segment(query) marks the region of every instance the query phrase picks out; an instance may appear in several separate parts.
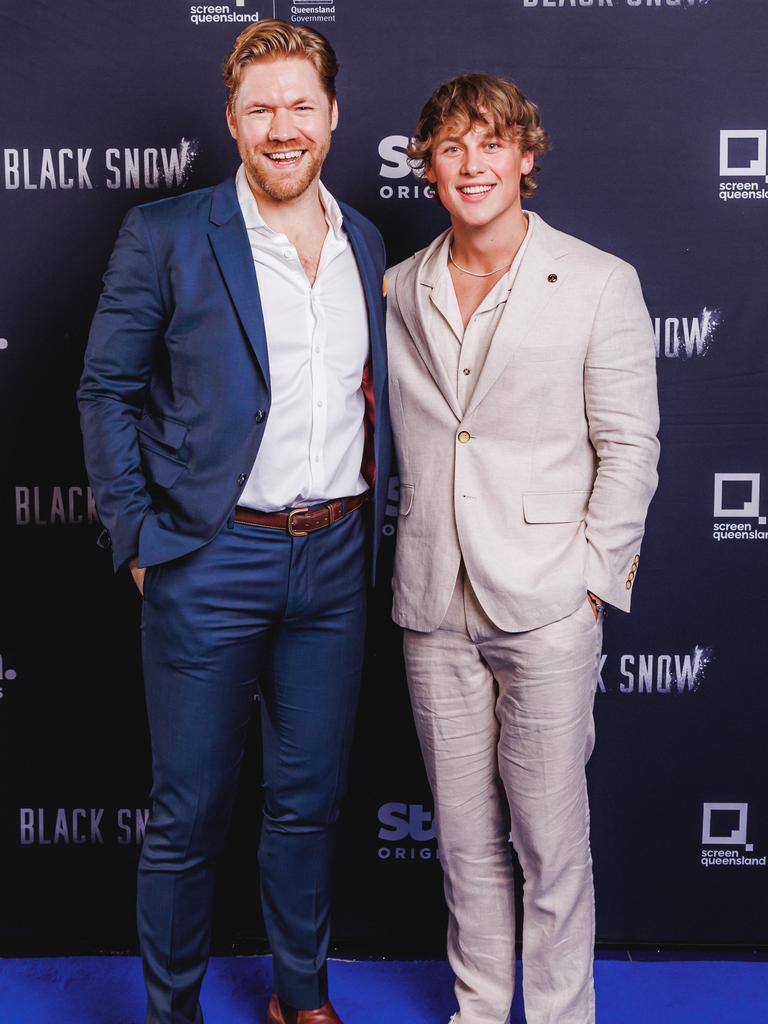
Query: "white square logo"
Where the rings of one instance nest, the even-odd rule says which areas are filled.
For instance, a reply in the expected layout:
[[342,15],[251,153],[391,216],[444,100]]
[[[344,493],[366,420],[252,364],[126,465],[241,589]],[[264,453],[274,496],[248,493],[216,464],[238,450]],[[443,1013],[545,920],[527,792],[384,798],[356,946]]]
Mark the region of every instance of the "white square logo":
[[[764,129],[757,129],[753,130],[720,130],[720,176],[728,176],[755,177],[759,176],[766,177],[768,164],[768,146],[767,141],[768,131]],[[730,142],[735,139],[744,139],[753,140],[757,145],[757,153],[746,166],[732,166],[730,155],[731,147]]]
[[[753,845],[747,842],[748,803],[712,803],[704,802],[703,807],[702,834],[702,844],[727,847],[737,845],[744,846],[747,851],[752,851]],[[735,828],[729,828],[728,834],[722,834],[723,829],[713,829],[712,814],[716,813],[725,812],[729,819],[737,822]]]
[[[761,524],[765,523],[765,517],[760,515],[760,473],[714,473],[714,517],[729,517],[756,518]],[[736,482],[749,485],[749,493],[740,507],[726,507],[723,494],[723,484],[727,482]]]

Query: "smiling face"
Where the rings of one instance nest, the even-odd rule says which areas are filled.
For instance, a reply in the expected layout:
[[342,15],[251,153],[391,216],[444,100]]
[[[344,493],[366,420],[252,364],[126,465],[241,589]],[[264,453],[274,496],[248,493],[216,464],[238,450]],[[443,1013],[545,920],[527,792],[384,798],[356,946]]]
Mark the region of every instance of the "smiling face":
[[435,138],[431,158],[425,168],[426,178],[435,185],[441,202],[455,223],[478,228],[500,221],[522,218],[520,184],[522,175],[531,172],[534,160],[533,152],[523,153],[513,138],[499,136],[485,123],[476,123],[463,132],[450,126],[443,128]]
[[302,195],[318,180],[338,119],[337,102],[330,100],[312,63],[301,57],[257,61],[245,69],[232,106],[227,108],[227,119],[230,132],[235,140],[252,190],[275,201],[290,201]]

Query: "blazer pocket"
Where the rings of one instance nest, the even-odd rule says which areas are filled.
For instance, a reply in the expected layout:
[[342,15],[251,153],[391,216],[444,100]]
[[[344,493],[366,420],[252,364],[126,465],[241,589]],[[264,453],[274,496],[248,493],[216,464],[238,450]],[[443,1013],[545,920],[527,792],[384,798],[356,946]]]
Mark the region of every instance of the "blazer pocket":
[[571,490],[556,492],[527,492],[523,494],[523,508],[525,523],[561,523],[581,521],[585,518],[591,494],[590,490]]
[[410,513],[413,503],[415,489],[414,485],[400,483],[399,511],[399,515],[404,517]]
[[140,446],[145,473],[149,481],[156,484],[165,489],[170,489],[187,467],[185,463],[173,457],[167,452],[149,446],[140,439]]
[[189,430],[188,426],[178,421],[144,411],[137,425],[138,433],[143,436],[139,441],[143,443],[145,438],[149,438],[154,444],[174,451],[180,448],[184,442]]

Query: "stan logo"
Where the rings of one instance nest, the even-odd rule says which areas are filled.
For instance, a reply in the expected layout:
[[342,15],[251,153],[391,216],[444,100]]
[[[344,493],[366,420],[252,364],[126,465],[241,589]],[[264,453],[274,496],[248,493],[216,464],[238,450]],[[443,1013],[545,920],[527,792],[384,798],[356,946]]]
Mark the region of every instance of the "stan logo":
[[[381,159],[379,176],[390,181],[400,181],[410,176],[419,179],[423,178],[423,173],[420,168],[411,166],[406,150],[409,143],[408,135],[390,135],[381,140],[377,153]],[[380,198],[402,200],[424,198],[433,199],[435,195],[433,187],[428,183],[409,183],[396,185],[386,184],[381,186],[379,192]]]
[[2,655],[0,655],[0,700],[3,700],[6,696],[5,691],[4,682],[11,682],[17,679],[17,674],[15,670],[5,665]]
[[766,865],[766,856],[747,857],[743,854],[754,853],[754,844],[748,841],[748,803],[716,803],[704,802],[703,807],[701,841],[702,845],[701,862],[703,866],[729,866],[734,867]]
[[[760,485],[761,479],[759,473],[714,473],[714,516],[713,537],[717,540],[768,540],[768,531],[756,529],[756,526],[766,526],[766,516],[760,513]],[[729,521],[723,521],[723,517],[731,517]],[[752,523],[745,520],[757,520]]]
[[17,674],[15,670],[9,667],[5,667],[2,655],[0,655],[0,681],[12,681],[17,678]]
[[439,856],[436,847],[424,845],[434,841],[436,835],[433,825],[433,813],[420,804],[412,805],[394,802],[382,805],[379,809],[378,816],[379,825],[378,838],[388,844],[403,843],[401,846],[381,846],[378,851],[378,857],[383,860],[433,860]]
[[[768,129],[728,129],[720,131],[719,162],[719,198],[724,201],[736,199],[751,199],[755,200],[768,198],[768,190],[762,185],[768,181]],[[749,180],[760,178],[764,181]]]
[[387,521],[382,528],[382,535],[388,537],[392,537],[395,533],[399,507],[400,493],[400,484],[398,476],[391,476],[388,481],[387,505],[385,509],[385,517]]

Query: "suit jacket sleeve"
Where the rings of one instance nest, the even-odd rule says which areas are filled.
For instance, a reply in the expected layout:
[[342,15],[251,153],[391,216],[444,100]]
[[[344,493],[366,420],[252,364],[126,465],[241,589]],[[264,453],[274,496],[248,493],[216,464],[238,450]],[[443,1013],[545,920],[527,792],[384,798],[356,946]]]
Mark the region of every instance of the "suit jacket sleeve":
[[647,510],[657,484],[658,441],[656,436],[659,424],[654,337],[637,275],[632,267],[622,262],[610,275],[599,302],[584,368],[584,391],[590,438],[598,457],[597,474],[586,517],[587,560],[586,587],[613,606],[629,612],[635,559],[639,554]]
[[136,207],[126,216],[104,277],[104,288],[92,323],[78,396],[84,442],[85,460],[99,515],[111,538],[114,566],[116,570],[137,553],[139,529],[152,504],[141,465],[136,426],[144,403],[144,397],[165,327],[166,315],[154,255],[142,210]]

